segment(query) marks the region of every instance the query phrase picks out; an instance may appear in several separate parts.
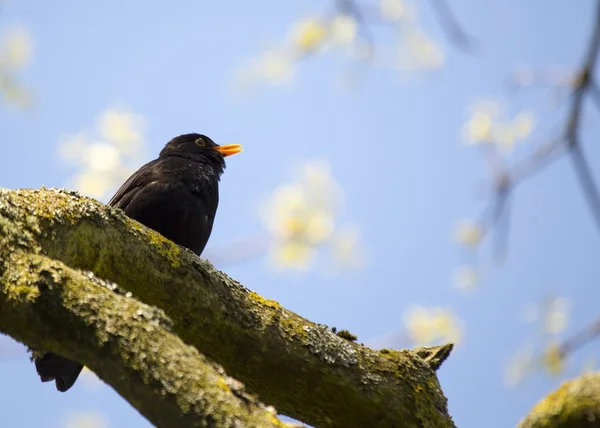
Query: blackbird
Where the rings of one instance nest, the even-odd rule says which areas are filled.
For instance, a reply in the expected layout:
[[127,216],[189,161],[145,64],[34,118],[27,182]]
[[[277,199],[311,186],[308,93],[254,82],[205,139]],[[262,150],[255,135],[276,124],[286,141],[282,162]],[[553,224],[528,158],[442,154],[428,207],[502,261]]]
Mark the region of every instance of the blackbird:
[[[218,182],[225,168],[225,157],[241,152],[243,147],[237,144],[220,146],[204,135],[193,133],[178,136],[169,141],[160,153],[158,158],[144,165],[127,180],[107,204],[121,209],[131,218],[158,232],[175,243],[192,251],[199,256],[203,251],[211,233],[219,199],[218,190]],[[65,392],[74,384],[83,368],[81,364],[69,360],[56,354],[47,353],[35,359],[36,370],[43,383],[54,380],[58,391]]]

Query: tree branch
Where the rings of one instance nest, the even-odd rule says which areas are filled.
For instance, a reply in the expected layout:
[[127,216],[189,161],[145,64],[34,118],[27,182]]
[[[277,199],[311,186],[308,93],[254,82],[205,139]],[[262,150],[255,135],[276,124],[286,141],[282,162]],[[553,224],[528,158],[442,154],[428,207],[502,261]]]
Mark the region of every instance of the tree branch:
[[276,406],[283,413],[310,424],[321,427],[358,426],[453,427],[453,422],[447,412],[447,405],[432,365],[411,351],[389,351],[382,353],[338,337],[326,326],[315,324],[281,307],[277,302],[263,298],[215,269],[206,262],[125,216],[122,212],[70,192],[43,190],[0,191],[0,219],[19,231],[19,241],[0,246],[22,247],[30,253],[39,245],[38,251],[73,268],[93,271],[97,276],[114,282],[143,302],[161,308],[174,322],[173,330],[185,341],[224,366],[228,373],[243,381],[249,390],[260,394],[261,399]]
[[542,400],[532,409],[530,413],[517,427],[521,428],[541,428],[546,427],[563,428],[595,427],[600,426],[600,373],[590,374],[566,382],[560,387]]
[[[225,375],[223,369],[211,362],[193,347],[186,345],[170,331],[171,323],[161,310],[143,304],[134,299],[115,293],[109,285],[91,275],[85,275],[45,256],[17,251],[8,252],[11,246],[3,245],[0,249],[1,260],[0,269],[0,330],[31,347],[55,352],[86,364],[155,425],[161,427],[251,427],[284,427],[276,415],[243,391],[241,384]],[[6,233],[4,223],[3,240],[16,238]]]

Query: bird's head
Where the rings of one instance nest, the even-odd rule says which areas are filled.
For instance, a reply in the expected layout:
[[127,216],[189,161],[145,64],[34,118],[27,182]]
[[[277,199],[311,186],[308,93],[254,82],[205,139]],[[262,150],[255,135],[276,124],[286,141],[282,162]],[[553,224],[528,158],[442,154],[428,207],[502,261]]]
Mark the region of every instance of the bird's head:
[[171,155],[180,155],[191,159],[204,160],[215,163],[224,168],[225,164],[224,158],[228,156],[233,155],[242,151],[242,146],[238,144],[225,145],[221,146],[217,144],[211,139],[203,134],[191,133],[178,136],[169,141],[160,153],[160,156]]

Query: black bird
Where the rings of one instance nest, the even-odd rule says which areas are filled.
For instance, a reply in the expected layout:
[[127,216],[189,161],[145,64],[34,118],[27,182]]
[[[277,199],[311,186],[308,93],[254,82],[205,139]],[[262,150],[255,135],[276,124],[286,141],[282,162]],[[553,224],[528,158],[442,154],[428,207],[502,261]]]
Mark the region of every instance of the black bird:
[[[167,143],[156,159],[144,165],[125,182],[109,202],[108,205],[122,209],[131,218],[158,232],[178,245],[185,247],[200,255],[204,249],[211,233],[219,201],[218,186],[219,179],[225,168],[225,157],[241,152],[241,145],[232,145],[220,146],[204,135],[192,133],[178,136]],[[35,365],[42,382],[55,380],[57,391],[65,392],[74,384],[83,368],[80,364],[54,354],[48,353],[35,359]]]

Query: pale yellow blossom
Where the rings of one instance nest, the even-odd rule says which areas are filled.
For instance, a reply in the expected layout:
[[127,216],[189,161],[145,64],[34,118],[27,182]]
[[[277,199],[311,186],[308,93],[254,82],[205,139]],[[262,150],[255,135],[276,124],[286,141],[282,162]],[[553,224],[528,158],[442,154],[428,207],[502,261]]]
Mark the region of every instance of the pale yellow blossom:
[[266,79],[278,83],[286,83],[291,81],[293,77],[293,64],[292,57],[284,52],[275,50],[271,50],[264,53],[262,59],[261,74]]
[[[354,14],[345,12],[329,17],[310,16],[296,22],[290,28],[285,38],[275,47],[264,52],[236,73],[236,88],[244,90],[251,89],[255,84],[261,82],[280,85],[290,83],[293,79],[297,63],[311,54],[326,52],[338,47],[352,59],[363,61],[369,60],[374,65],[381,65],[404,71],[436,70],[444,64],[445,58],[444,50],[422,29],[418,20],[418,9],[416,4],[402,0],[380,0],[379,7],[371,11],[381,15],[377,18],[382,19],[394,24],[398,33],[398,42],[392,46],[379,47],[379,42],[367,37],[368,31],[364,31],[361,38],[362,23]],[[346,86],[351,79],[345,79],[341,86]],[[376,42],[379,49],[372,49]]]
[[319,18],[312,17],[303,20],[295,24],[290,31],[290,37],[292,44],[298,48],[299,50],[309,52],[321,47],[328,34],[328,29],[326,24]]
[[515,129],[517,137],[522,138],[526,137],[531,134],[535,126],[536,119],[534,113],[530,111],[521,111],[513,120],[513,125]]
[[428,308],[416,306],[409,309],[405,315],[405,323],[409,333],[416,346],[444,343],[458,343],[462,336],[462,324],[455,314],[449,309],[440,307],[434,307]]
[[103,112],[97,121],[97,129],[96,136],[92,133],[79,133],[61,140],[58,151],[61,158],[66,162],[78,170],[69,180],[73,187],[85,195],[99,199],[103,199],[130,175],[139,166],[144,150],[144,142],[143,138],[144,120],[139,116],[126,109],[117,109],[111,108]]
[[31,106],[33,102],[32,94],[19,82],[18,75],[19,71],[31,62],[33,47],[32,39],[28,30],[23,27],[14,27],[7,30],[0,41],[0,94],[9,105],[19,108],[25,108]]
[[314,257],[315,250],[309,245],[299,242],[291,241],[287,241],[276,246],[275,249],[270,253],[277,268],[282,269],[294,269],[302,271],[305,271],[309,269]]
[[504,382],[509,386],[517,386],[528,374],[532,372],[535,366],[534,357],[534,349],[530,346],[529,346],[517,352],[511,360],[504,374]]
[[464,245],[468,246],[475,247],[480,243],[483,236],[483,232],[481,228],[477,223],[469,221],[463,221],[456,226],[455,233],[455,238],[458,243]]
[[488,101],[475,105],[468,120],[463,127],[463,135],[466,141],[471,144],[493,144],[502,152],[506,154],[511,153],[518,142],[523,140],[533,132],[535,125],[535,116],[532,112],[527,110],[519,112],[511,119],[505,117],[500,106],[497,102],[492,102]]
[[111,108],[103,112],[98,121],[98,127],[100,135],[104,140],[109,141],[122,153],[128,155],[134,154],[139,150],[139,146],[143,140],[143,134],[145,130],[145,120],[142,116],[124,108],[119,109]]
[[358,24],[353,16],[346,15],[337,15],[330,24],[330,35],[332,43],[347,46],[353,44],[357,36],[358,30]]
[[[347,236],[342,232],[336,231],[336,223],[342,192],[338,183],[332,178],[330,164],[324,160],[314,160],[303,164],[295,181],[279,185],[263,209],[262,218],[272,236],[271,259],[281,268],[293,268],[305,270],[311,266],[318,251],[330,248],[333,259],[350,257],[351,247],[356,246],[357,236]],[[353,255],[356,260],[359,256]]]
[[68,416],[67,421],[65,425],[66,428],[107,428],[109,425],[108,421],[106,417],[100,414],[96,413],[81,413],[77,414],[73,414]]
[[121,160],[119,150],[112,144],[99,141],[90,144],[85,155],[85,161],[88,165],[90,169],[95,170],[101,173],[113,170],[118,166]]
[[455,274],[455,284],[458,289],[464,292],[469,292],[473,291],[478,288],[479,282],[479,275],[476,269],[470,266],[461,266],[456,269]]
[[564,356],[561,351],[560,347],[557,343],[553,342],[546,349],[544,353],[544,366],[550,375],[555,376],[561,374],[564,370]]
[[85,195],[99,200],[105,197],[108,191],[111,190],[114,185],[113,179],[109,175],[93,170],[85,170],[77,175],[72,181],[74,184],[74,188]]
[[404,0],[380,0],[380,12],[383,18],[390,21],[399,21],[405,16],[406,12],[406,6]]
[[335,260],[337,261],[341,268],[345,268],[349,267],[354,268],[361,267],[364,262],[364,255],[361,249],[361,241],[359,231],[355,228],[346,228],[332,235],[331,242],[332,254]]
[[493,129],[492,131],[493,121],[492,116],[487,112],[479,111],[475,111],[464,127],[464,133],[468,141],[473,144],[478,143],[489,143],[493,142]]
[[545,313],[544,326],[544,332],[551,334],[558,334],[564,331],[567,325],[570,305],[568,298],[560,297],[551,300],[548,305]]
[[31,34],[25,27],[12,27],[6,33],[0,47],[0,65],[16,69],[19,69],[29,65],[32,57],[33,45]]
[[432,70],[440,68],[443,65],[445,58],[443,51],[420,27],[415,24],[408,24],[401,27],[401,42],[398,47],[397,52],[396,67],[401,70]]

